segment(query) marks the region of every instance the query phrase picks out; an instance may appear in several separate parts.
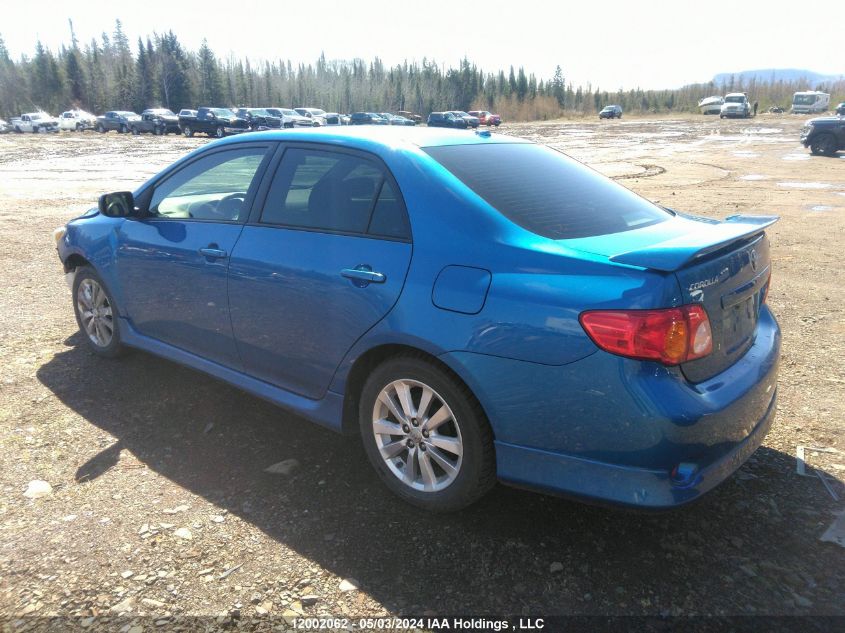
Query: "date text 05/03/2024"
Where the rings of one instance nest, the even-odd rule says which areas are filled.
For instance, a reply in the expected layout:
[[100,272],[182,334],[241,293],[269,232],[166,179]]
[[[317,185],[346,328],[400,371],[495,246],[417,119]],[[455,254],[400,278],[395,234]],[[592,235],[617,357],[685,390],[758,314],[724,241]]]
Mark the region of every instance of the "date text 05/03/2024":
[[498,619],[451,617],[427,617],[419,618],[385,617],[381,618],[296,618],[293,623],[294,628],[300,630],[354,629],[365,630],[413,630],[418,629],[452,631],[538,631],[546,628],[543,618],[518,618],[513,621],[506,619]]

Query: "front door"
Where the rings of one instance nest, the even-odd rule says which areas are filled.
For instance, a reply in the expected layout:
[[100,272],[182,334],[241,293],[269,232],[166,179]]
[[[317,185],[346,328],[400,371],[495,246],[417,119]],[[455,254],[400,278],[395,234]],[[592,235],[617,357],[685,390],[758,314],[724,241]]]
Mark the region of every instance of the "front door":
[[411,255],[410,233],[406,212],[394,181],[382,163],[364,154],[334,150],[287,148],[273,179],[260,216],[246,226],[231,258],[229,280],[229,294],[233,328],[246,373],[309,398],[322,398],[338,365],[355,341],[389,312],[402,290]]
[[150,200],[148,217],[125,221],[118,234],[117,269],[127,314],[132,326],[140,333],[230,367],[239,368],[240,364],[232,336],[227,294],[227,271],[230,256],[241,233],[259,168],[268,151],[268,146],[245,145],[206,154],[169,175],[156,185]]

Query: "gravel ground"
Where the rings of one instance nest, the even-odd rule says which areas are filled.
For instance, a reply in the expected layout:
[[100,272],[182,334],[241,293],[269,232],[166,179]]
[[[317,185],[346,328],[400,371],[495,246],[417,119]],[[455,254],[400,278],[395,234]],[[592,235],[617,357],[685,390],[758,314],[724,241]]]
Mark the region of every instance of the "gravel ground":
[[[506,125],[499,131],[530,137],[557,146],[651,199],[680,210],[721,218],[736,213],[780,214],[783,218],[771,231],[775,272],[769,300],[784,331],[778,419],[766,442],[736,475],[695,505],[665,514],[643,514],[595,507],[500,486],[473,508],[452,516],[428,516],[394,499],[378,482],[357,439],[340,437],[199,373],[138,351],[111,363],[89,354],[78,334],[50,232],[91,205],[100,192],[131,188],[206,139],[83,134],[0,136],[0,360],[4,369],[0,386],[0,626],[4,631],[40,628],[137,631],[172,628],[194,615],[191,626],[285,629],[296,615],[349,617],[387,615],[784,615],[845,616],[845,548],[819,539],[844,506],[845,453],[806,451],[807,462],[827,477],[837,503],[819,478],[796,475],[796,446],[843,449],[845,365],[841,254],[845,248],[845,159],[813,158],[797,142],[801,118],[764,116],[748,121],[722,121],[708,117]],[[24,495],[31,480],[48,481],[53,491],[35,499]],[[264,468],[286,459],[286,474],[270,474]]]

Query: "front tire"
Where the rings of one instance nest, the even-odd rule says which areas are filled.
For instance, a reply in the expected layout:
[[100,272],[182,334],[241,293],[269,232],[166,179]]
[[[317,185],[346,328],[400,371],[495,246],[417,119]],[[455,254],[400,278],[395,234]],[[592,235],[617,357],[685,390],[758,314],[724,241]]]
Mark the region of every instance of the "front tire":
[[119,356],[125,349],[121,343],[118,321],[119,312],[113,299],[96,271],[91,266],[83,266],[76,270],[73,286],[74,311],[80,331],[93,352],[103,357],[112,358]]
[[831,134],[821,134],[814,138],[810,146],[812,155],[829,156],[827,157],[834,156],[837,150],[836,140]]
[[33,126],[32,131],[32,133],[36,134],[39,133],[40,129],[39,126],[35,125],[37,126]]
[[105,133],[106,131],[103,125],[102,124],[98,124],[96,128],[97,132],[101,133]]
[[216,130],[215,131],[215,136],[218,138],[223,138],[224,136],[224,128],[221,126],[217,126]]
[[128,132],[129,131],[127,126],[125,124],[121,124],[120,128],[119,129],[119,133],[123,133],[124,134]]
[[188,138],[193,137],[193,131],[190,126],[184,126],[183,129],[183,135]]
[[466,386],[452,373],[420,356],[410,355],[390,359],[375,369],[365,383],[360,399],[359,418],[362,440],[368,457],[385,485],[395,494],[407,502],[424,509],[436,512],[449,512],[463,509],[479,499],[495,484],[495,459],[491,430],[480,405]]

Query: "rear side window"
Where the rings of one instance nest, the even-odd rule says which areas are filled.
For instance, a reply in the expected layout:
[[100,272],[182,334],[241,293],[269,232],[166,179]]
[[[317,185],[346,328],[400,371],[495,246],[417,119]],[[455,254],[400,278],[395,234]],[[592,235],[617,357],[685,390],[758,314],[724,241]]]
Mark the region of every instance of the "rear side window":
[[332,232],[363,234],[399,239],[410,239],[410,232],[404,204],[382,167],[375,162],[356,155],[336,152],[294,148],[286,151],[269,190],[260,221],[264,223]]
[[669,219],[669,213],[602,175],[563,154],[545,146],[532,144],[474,144],[423,148],[431,156],[504,216],[516,224],[538,235],[552,239],[569,239],[616,233],[643,227]]

